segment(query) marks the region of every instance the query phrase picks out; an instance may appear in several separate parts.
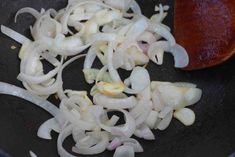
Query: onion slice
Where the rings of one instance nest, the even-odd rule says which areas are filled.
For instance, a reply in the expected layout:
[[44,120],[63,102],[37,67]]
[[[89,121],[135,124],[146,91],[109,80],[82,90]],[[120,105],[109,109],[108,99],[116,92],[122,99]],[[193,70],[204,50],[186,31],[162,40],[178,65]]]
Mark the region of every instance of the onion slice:
[[100,141],[93,146],[89,147],[81,147],[83,146],[77,147],[73,147],[73,152],[80,154],[87,155],[91,155],[98,154],[102,152],[106,149],[107,146],[109,141],[109,137],[107,132],[93,132],[89,133],[90,136],[100,140]]
[[60,130],[60,129],[59,125],[55,118],[52,118],[48,120],[41,125],[38,130],[37,135],[39,137],[44,139],[48,139],[48,140],[52,139],[51,134],[50,134],[53,129],[54,131],[59,132]]
[[121,146],[117,148],[115,152],[113,157],[134,157],[134,150],[131,146],[123,145],[125,146]]
[[17,11],[16,15],[15,16],[15,24],[17,22],[17,18],[20,14],[24,13],[28,13],[35,17],[37,20],[41,15],[38,11],[34,9],[29,7],[24,7],[26,8],[23,8]]
[[48,112],[55,117],[56,117],[56,115],[60,113],[60,110],[54,105],[40,97],[32,94],[29,92],[23,89],[7,83],[0,82],[0,94],[3,94],[15,96],[19,97],[33,103],[38,106],[42,108]]
[[9,37],[13,39],[19,43],[22,44],[27,41],[29,41],[31,40],[26,37],[11,29],[3,25],[1,25],[1,32]]
[[113,135],[119,136],[130,137],[132,136],[134,132],[136,127],[135,122],[135,121],[132,117],[126,110],[122,110],[116,109],[118,111],[123,113],[124,114],[126,123],[122,126],[114,126],[112,127],[102,124],[100,120],[100,117],[102,113],[95,115],[94,116],[97,122],[101,128],[110,133]]
[[[171,44],[169,42],[165,41],[158,41],[150,45],[148,52],[148,55],[152,61],[153,61],[157,64],[161,65],[163,60],[163,51],[171,53],[174,57],[175,65],[176,68],[182,68],[186,67],[189,63],[189,57],[187,51],[181,46],[177,44],[174,44],[172,47]],[[155,56],[157,56],[157,59],[159,60],[156,60]]]
[[94,103],[98,105],[102,106],[108,109],[123,109],[132,108],[136,105],[137,101],[136,103],[136,98],[133,96],[125,98],[114,98],[108,97],[104,95],[98,93],[98,94],[95,95],[93,99]]

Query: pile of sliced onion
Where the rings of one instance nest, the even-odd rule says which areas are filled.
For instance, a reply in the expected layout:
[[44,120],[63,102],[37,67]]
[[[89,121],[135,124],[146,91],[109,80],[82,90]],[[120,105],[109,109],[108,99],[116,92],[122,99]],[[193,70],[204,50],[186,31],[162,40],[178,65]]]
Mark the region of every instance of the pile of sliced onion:
[[[70,0],[65,8],[57,11],[53,9],[38,11],[32,8],[23,8],[16,13],[15,22],[20,14],[28,13],[35,17],[35,23],[30,29],[33,41],[9,28],[2,25],[1,32],[23,45],[19,51],[20,65],[20,72],[17,78],[21,81],[26,90],[0,81],[0,93],[17,96],[31,102],[49,112],[53,117],[42,124],[38,130],[37,136],[44,139],[51,139],[51,130],[60,133],[57,142],[58,154],[62,157],[70,157],[74,156],[63,148],[63,142],[71,134],[75,142],[72,151],[77,154],[88,155],[98,154],[106,150],[115,150],[114,157],[133,157],[135,152],[144,152],[141,144],[132,137],[135,136],[148,140],[154,140],[155,136],[152,130],[165,130],[170,124],[173,117],[187,126],[192,125],[195,120],[195,113],[187,107],[196,103],[201,99],[202,91],[193,84],[180,82],[176,83],[151,81],[150,76],[145,66],[151,60],[160,66],[163,62],[164,52],[170,52],[174,57],[176,68],[182,68],[187,66],[189,62],[188,54],[184,48],[177,44],[168,26],[161,23],[167,14],[169,7],[160,5],[155,7],[156,13],[149,19],[142,14],[139,6],[135,0],[85,0]],[[63,89],[62,72],[70,64],[81,57],[85,57],[83,73],[88,84],[93,84],[90,95],[94,96],[91,102],[86,91],[78,91],[71,89]],[[57,94],[61,102],[58,108],[46,100],[52,94]],[[130,76],[123,81],[120,76],[118,70],[120,68],[131,72]],[[97,57],[104,66],[100,69],[96,69],[92,66]],[[48,73],[44,72],[44,60],[54,67]],[[120,114],[118,112],[123,114],[125,120],[124,124],[119,125]],[[111,111],[115,111],[115,115],[107,116]],[[82,54],[84,49],[88,49],[87,54]],[[36,156],[31,150],[30,156]],[[67,60],[68,56],[72,56],[71,60]]]

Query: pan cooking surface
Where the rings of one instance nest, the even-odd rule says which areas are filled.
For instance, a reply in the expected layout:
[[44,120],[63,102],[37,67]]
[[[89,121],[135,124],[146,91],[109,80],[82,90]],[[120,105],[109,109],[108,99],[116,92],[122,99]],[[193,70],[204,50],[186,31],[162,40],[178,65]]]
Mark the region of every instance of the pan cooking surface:
[[[173,57],[166,55],[163,66],[157,66],[151,63],[148,67],[152,80],[169,81],[173,82],[182,81],[196,83],[203,91],[203,96],[201,101],[192,107],[196,114],[196,121],[194,125],[189,127],[184,127],[181,123],[174,119],[168,129],[164,131],[155,131],[156,141],[149,141],[139,140],[144,149],[144,153],[136,153],[137,157],[157,156],[162,157],[226,157],[235,151],[235,63],[234,59],[222,65],[212,68],[204,70],[190,72],[186,72],[173,68]],[[50,141],[40,139],[36,136],[38,127],[46,120],[50,118],[50,115],[26,101],[10,96],[0,95],[0,149],[8,153],[13,157],[22,157],[29,156],[29,150],[33,151],[40,157],[57,157],[56,143],[57,133],[51,133],[54,139]],[[12,28],[21,33],[27,35],[29,34],[29,25],[33,23],[34,19],[30,15],[24,14],[19,17],[17,25],[14,22],[14,15],[19,8],[26,7],[32,7],[39,10],[42,7],[47,9],[52,7],[58,9],[66,6],[66,0],[0,0],[0,23]],[[19,60],[17,57],[20,45],[5,36],[1,34],[0,37],[0,81],[10,83],[22,87],[21,83],[16,78],[19,72]],[[66,69],[63,75],[65,81],[64,86],[68,88],[83,90],[89,90],[90,86],[86,84],[81,74],[82,64],[82,59],[74,63]],[[172,27],[173,23],[173,0],[164,1],[150,0],[138,0],[145,15],[149,16],[154,13],[154,5],[160,2],[171,6],[168,17],[164,22]],[[114,153],[106,151],[96,157],[111,157]],[[65,143],[65,147],[71,148],[72,142],[68,139]],[[12,45],[16,46],[16,49],[11,49]],[[54,99],[50,98],[52,102],[56,103]],[[124,71],[121,75],[125,75]],[[69,75],[73,72],[73,76]]]

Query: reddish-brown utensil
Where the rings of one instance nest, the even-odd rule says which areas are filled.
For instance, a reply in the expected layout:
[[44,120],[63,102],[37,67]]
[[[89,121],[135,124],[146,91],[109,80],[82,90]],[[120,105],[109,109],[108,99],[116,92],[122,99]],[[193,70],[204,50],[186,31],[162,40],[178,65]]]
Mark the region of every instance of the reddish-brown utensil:
[[190,62],[188,66],[184,70],[191,70],[200,69],[213,66],[222,63],[230,58],[234,55],[235,51],[235,0],[175,0],[174,30],[175,36],[178,43],[185,47],[189,54]]

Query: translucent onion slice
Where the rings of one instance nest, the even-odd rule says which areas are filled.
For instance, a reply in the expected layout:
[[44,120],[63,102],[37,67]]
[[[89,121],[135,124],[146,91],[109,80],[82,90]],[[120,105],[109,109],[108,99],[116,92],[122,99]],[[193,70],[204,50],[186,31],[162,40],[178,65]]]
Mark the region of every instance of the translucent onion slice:
[[59,133],[60,132],[60,128],[58,123],[55,118],[52,118],[48,120],[41,125],[38,130],[37,135],[39,137],[44,139],[48,139],[48,140],[52,139],[51,135],[51,131],[53,130]]
[[100,94],[96,94],[93,99],[94,103],[98,105],[102,106],[108,109],[123,109],[132,108],[136,105],[137,101],[136,103],[136,98],[132,96],[131,97],[123,98],[114,98],[110,97]]
[[147,125],[143,124],[144,125],[139,126],[135,131],[134,135],[140,138],[142,138],[148,140],[155,140],[155,136],[154,135],[150,129]]
[[186,107],[187,106],[189,106],[194,104],[198,102],[198,100],[199,102],[202,96],[202,90],[197,88],[189,88],[186,92],[184,96],[187,103]]
[[95,60],[97,51],[96,48],[97,47],[91,46],[89,49],[85,59],[83,69],[91,69],[92,66]]
[[159,113],[156,111],[151,111],[146,120],[145,119],[145,124],[148,125],[149,128],[152,129],[153,129],[158,119],[158,117]]
[[108,0],[103,1],[108,5],[112,6],[114,8],[119,9],[123,11],[127,10],[129,6],[129,2],[130,4],[131,0],[120,0],[118,1]]
[[139,142],[135,139],[133,138],[119,137],[115,137],[107,147],[108,150],[113,150],[122,145],[122,144],[132,146],[132,148],[133,148],[135,152],[143,152],[143,149]]
[[88,149],[93,146],[97,144],[99,141],[99,139],[97,139],[89,135],[85,135],[85,137],[84,137],[78,141],[76,143],[75,147],[72,149],[76,151],[73,151],[78,153],[78,150],[76,150],[80,147],[84,149]]
[[[157,64],[161,65],[163,61],[163,51],[171,53],[174,57],[175,65],[176,68],[182,68],[187,66],[189,62],[189,58],[186,50],[181,46],[177,44],[171,46],[169,42],[165,41],[158,41],[150,45],[148,52],[148,55],[152,61],[153,61]],[[157,61],[155,57],[155,56],[157,56]]]
[[155,111],[160,111],[164,108],[165,104],[161,95],[158,89],[156,88],[151,94],[152,101],[153,103],[153,107]]
[[143,100],[142,103],[142,110],[143,110],[141,114],[135,119],[136,121],[136,125],[139,126],[143,123],[145,122],[145,121],[148,117],[152,109],[152,102],[148,100],[147,101]]
[[37,20],[41,15],[38,11],[34,9],[29,7],[24,7],[26,8],[20,8],[22,9],[18,10],[15,16],[15,24],[17,22],[17,18],[20,14],[27,13],[32,14],[30,15],[34,16]]
[[73,126],[72,130],[72,134],[73,140],[77,143],[82,139],[86,137],[85,130],[82,130],[78,125],[74,125],[76,126]]
[[53,77],[57,74],[60,68],[61,67],[58,67],[54,69],[47,74],[40,76],[31,76],[21,72],[18,76],[17,79],[22,81],[23,82],[29,82],[31,84],[39,84],[47,81]]
[[188,126],[192,125],[195,121],[195,114],[192,110],[187,108],[183,108],[183,109],[176,110],[174,113],[174,117],[177,119],[186,126]]
[[63,143],[66,138],[73,133],[72,132],[73,127],[71,124],[69,125],[64,128],[63,128],[58,137],[57,142],[57,147],[58,153],[60,156],[67,157],[77,157],[73,155],[66,151],[63,147]]
[[135,21],[137,22],[134,22],[132,26],[127,33],[125,39],[120,47],[123,49],[125,49],[129,47],[132,42],[133,44],[133,41],[136,41],[139,36],[143,33],[144,33],[144,32],[148,26],[147,20],[143,17],[140,17],[140,18]]
[[138,15],[142,15],[142,13],[141,9],[139,5],[136,1],[137,0],[131,0],[130,8],[132,9],[134,13]]
[[161,111],[158,116],[158,117],[163,119],[164,118],[173,110],[172,107],[166,106],[161,110]]
[[18,42],[18,43],[22,44],[27,41],[30,41],[28,38],[9,28],[3,25],[1,25],[1,32],[11,38]]
[[134,157],[135,156],[134,151],[134,149],[130,146],[126,145],[122,145],[124,146],[121,146],[116,149],[113,157],[125,157],[123,156],[128,157]]
[[141,67],[135,67],[132,72],[129,79],[128,80],[128,84],[130,84],[132,88],[131,90],[130,88],[126,87],[125,92],[129,94],[137,94],[142,92],[146,88],[150,85],[150,77],[148,72],[145,68]]
[[178,87],[182,87],[191,88],[195,88],[198,86],[196,84],[185,82],[175,82],[174,85]]
[[130,137],[132,136],[134,132],[136,127],[135,122],[135,121],[129,113],[125,110],[119,110],[117,109],[112,111],[118,111],[123,113],[124,115],[124,116],[126,123],[124,125],[120,126],[114,126],[112,127],[102,124],[100,120],[100,117],[102,113],[99,114],[97,113],[92,114],[94,115],[97,122],[101,128],[110,133],[113,135],[119,136]]
[[109,136],[107,132],[93,132],[89,133],[90,136],[95,138],[99,140],[98,143],[97,142],[94,146],[88,147],[84,147],[82,146],[78,147],[74,147],[72,148],[73,152],[80,154],[87,155],[91,155],[98,154],[104,151],[105,151],[106,148],[108,144],[109,140]]
[[173,116],[173,110],[163,118],[160,122],[160,123],[155,126],[156,128],[160,130],[164,130],[169,126]]
[[21,88],[6,83],[0,82],[0,93],[3,94],[11,95],[19,97],[33,103],[38,106],[42,108],[48,112],[55,117],[56,117],[56,115],[60,113],[59,109],[54,105],[40,97],[32,94],[29,92]]
[[29,152],[30,156],[33,157],[37,157],[37,156],[34,152],[30,151]]
[[155,32],[160,35],[164,38],[169,42],[170,46],[174,46],[176,43],[176,42],[173,36],[170,32],[169,30],[168,30],[160,24],[156,24],[155,29],[154,27],[154,32]]

